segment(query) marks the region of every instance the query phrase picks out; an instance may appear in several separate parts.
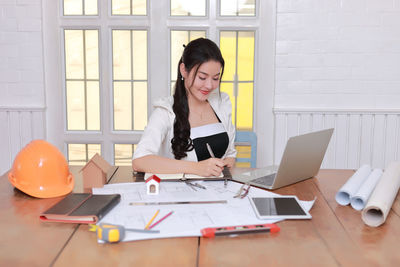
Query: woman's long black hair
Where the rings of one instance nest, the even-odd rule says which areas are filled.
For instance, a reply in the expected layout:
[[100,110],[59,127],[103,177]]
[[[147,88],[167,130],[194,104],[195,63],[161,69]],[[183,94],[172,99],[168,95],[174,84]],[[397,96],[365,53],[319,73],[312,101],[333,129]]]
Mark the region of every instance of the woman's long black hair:
[[182,76],[180,72],[180,64],[184,63],[186,71],[189,73],[195,67],[195,74],[192,83],[196,77],[199,67],[204,63],[210,61],[215,61],[220,63],[222,69],[220,77],[220,81],[221,81],[224,69],[224,65],[225,63],[220,50],[214,42],[208,39],[203,38],[199,38],[190,42],[186,45],[181,58],[178,64],[177,78],[175,86],[173,110],[175,114],[174,129],[174,136],[171,141],[173,152],[175,159],[181,159],[187,156],[187,152],[193,150],[193,143],[190,137],[189,108],[188,104],[187,93]]

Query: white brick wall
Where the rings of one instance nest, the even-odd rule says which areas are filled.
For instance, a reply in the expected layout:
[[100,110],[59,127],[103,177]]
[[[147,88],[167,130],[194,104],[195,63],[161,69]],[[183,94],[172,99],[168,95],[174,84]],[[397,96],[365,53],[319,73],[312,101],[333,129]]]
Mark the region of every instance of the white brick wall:
[[0,91],[0,106],[6,106],[43,107],[45,104],[43,74],[42,31],[42,19],[41,0],[0,0]]
[[[400,105],[400,0],[277,0],[275,88],[275,108],[294,110],[299,109],[372,109],[399,109]],[[0,128],[9,130],[0,133],[0,173],[8,169],[14,156],[29,139],[24,135],[29,129],[24,118],[31,116],[30,138],[38,138],[46,136],[44,115],[45,99],[43,64],[42,25],[42,4],[45,0],[0,0]],[[31,111],[28,107],[40,107]],[[13,107],[10,112],[6,107]],[[17,107],[24,107],[21,112]],[[389,119],[387,124],[394,123]]]
[[315,107],[338,108],[400,108],[400,0],[277,0],[276,56],[276,75],[275,104],[277,108],[284,107],[300,107],[311,108]]
[[33,139],[42,139],[46,137],[45,128],[45,96],[43,76],[42,16],[42,11],[41,0],[0,0],[0,127],[2,130],[0,134],[0,175],[9,170],[16,155],[21,148]]

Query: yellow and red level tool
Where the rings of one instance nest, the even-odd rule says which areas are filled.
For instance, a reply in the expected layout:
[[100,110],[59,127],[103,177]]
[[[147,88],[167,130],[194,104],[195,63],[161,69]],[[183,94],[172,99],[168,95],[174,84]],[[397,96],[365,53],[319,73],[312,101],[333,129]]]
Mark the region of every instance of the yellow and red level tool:
[[249,225],[231,226],[225,227],[209,228],[205,228],[201,230],[202,236],[205,237],[211,237],[227,235],[249,234],[256,233],[268,232],[275,233],[280,231],[280,229],[277,225],[273,224],[257,224],[255,225]]

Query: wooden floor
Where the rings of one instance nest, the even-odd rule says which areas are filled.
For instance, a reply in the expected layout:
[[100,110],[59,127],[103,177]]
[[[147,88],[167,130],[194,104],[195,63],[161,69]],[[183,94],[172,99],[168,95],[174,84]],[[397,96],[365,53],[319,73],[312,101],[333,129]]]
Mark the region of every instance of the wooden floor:
[[[38,199],[28,196],[12,187],[5,175],[0,178],[0,224],[2,231],[0,238],[0,266],[153,266],[400,266],[399,242],[400,238],[400,201],[397,197],[385,224],[377,228],[368,227],[361,221],[361,213],[348,206],[344,207],[337,204],[334,199],[336,192],[354,172],[350,170],[321,170],[316,177],[275,191],[274,192],[287,195],[296,195],[302,200],[311,200],[317,198],[311,212],[312,220],[288,220],[277,223],[281,228],[280,233],[243,235],[235,237],[219,237],[214,239],[200,238],[173,238],[111,244],[97,244],[95,235],[88,231],[88,225],[53,223],[45,223],[38,221],[39,214],[61,198]],[[133,181],[131,170],[127,167],[120,167],[111,181],[112,183]],[[77,174],[75,191],[79,191],[81,187],[80,175]],[[78,168],[72,167],[73,172],[77,173]]]

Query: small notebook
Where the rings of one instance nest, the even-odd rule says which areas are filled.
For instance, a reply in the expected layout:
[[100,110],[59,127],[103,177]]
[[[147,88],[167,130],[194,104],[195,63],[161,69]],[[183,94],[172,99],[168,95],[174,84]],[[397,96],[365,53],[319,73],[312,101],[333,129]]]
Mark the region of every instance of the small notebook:
[[[196,180],[216,180],[227,179],[231,179],[231,174],[229,168],[225,167],[223,171],[219,176],[214,176],[206,177],[200,176],[193,174],[179,173],[173,174],[154,174],[158,177],[162,180],[183,180],[187,179]],[[152,173],[145,173],[144,176],[144,180],[153,175],[155,175]]]
[[40,219],[43,221],[52,222],[81,223],[96,223],[115,206],[119,203],[121,197],[119,194],[105,195],[95,195],[87,193],[71,193],[54,205],[40,215]]

